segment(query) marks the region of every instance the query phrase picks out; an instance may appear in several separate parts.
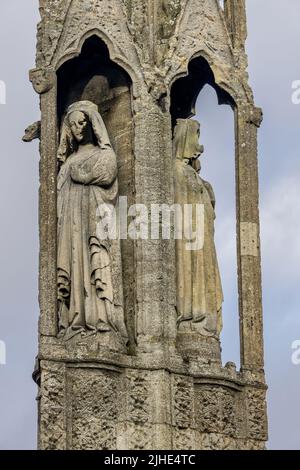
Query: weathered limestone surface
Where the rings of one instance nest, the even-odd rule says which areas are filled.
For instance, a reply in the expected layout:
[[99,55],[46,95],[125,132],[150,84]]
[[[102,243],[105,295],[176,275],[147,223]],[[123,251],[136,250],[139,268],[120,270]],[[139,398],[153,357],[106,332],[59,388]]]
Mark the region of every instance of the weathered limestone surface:
[[[38,369],[35,375],[39,385],[39,448],[46,449],[264,449],[267,438],[266,387],[264,380],[257,156],[257,130],[261,121],[261,110],[255,107],[247,76],[245,0],[225,0],[224,11],[217,0],[40,0],[41,21],[38,26],[38,36],[36,68],[30,72],[30,79],[41,100],[41,123],[27,129],[25,141],[40,137],[40,311]],[[125,322],[129,339],[126,351],[119,350],[109,342],[88,340],[80,342],[66,341],[58,336],[57,301],[57,155],[62,121],[68,106],[76,101],[89,100],[97,105],[117,157],[119,187],[120,195],[127,196],[128,204],[173,204],[175,200],[172,143],[173,125],[177,118],[187,119],[192,116],[197,95],[206,82],[215,87],[221,103],[230,104],[235,111],[236,131],[236,176],[238,264],[241,370],[237,372],[234,364],[221,365],[218,339],[214,350],[211,341],[203,338],[201,346],[180,347],[176,307],[176,271],[175,242],[171,240],[121,240],[121,248]],[[189,78],[192,87],[184,86]]]

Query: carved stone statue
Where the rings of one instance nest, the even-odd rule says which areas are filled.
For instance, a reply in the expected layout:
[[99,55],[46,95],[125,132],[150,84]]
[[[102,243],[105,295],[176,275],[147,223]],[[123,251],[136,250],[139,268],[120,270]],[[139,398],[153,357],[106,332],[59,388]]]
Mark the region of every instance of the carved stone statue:
[[58,278],[59,336],[68,339],[80,333],[83,337],[102,332],[117,332],[126,342],[127,336],[124,322],[121,261],[119,240],[98,235],[106,232],[104,227],[100,230],[99,210],[104,207],[115,208],[118,195],[117,166],[116,156],[111,144],[105,125],[99,113],[96,105],[88,101],[79,101],[69,107],[63,121],[58,159],[62,164],[58,177],[58,256],[57,260]]
[[[175,202],[183,207],[186,203],[193,207],[191,225],[192,229],[202,230],[204,243],[196,249],[187,249],[187,240],[184,238],[176,240],[177,278],[177,306],[179,331],[183,329],[196,331],[205,336],[219,336],[222,326],[222,316],[221,312],[223,300],[223,295],[214,240],[215,199],[213,190],[210,184],[202,179],[199,175],[201,167],[198,157],[204,152],[203,146],[199,145],[200,125],[197,121],[188,119],[179,119],[175,128],[174,141],[175,165]],[[196,226],[196,207],[199,203],[204,209],[203,225]]]
[[25,129],[25,133],[22,139],[25,142],[30,142],[36,139],[40,139],[41,129],[41,122],[39,121],[36,122],[30,125]]

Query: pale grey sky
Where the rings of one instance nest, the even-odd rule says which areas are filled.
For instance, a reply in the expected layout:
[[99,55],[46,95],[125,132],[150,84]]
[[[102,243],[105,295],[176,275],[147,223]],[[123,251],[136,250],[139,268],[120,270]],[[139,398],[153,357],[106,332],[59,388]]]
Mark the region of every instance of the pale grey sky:
[[[264,109],[264,121],[259,134],[259,151],[265,328],[266,372],[269,386],[268,403],[270,434],[269,449],[300,449],[299,410],[300,366],[291,364],[292,342],[300,338],[300,315],[298,295],[300,280],[300,173],[299,146],[300,106],[293,105],[291,99],[293,80],[300,80],[299,30],[300,0],[247,0],[249,38],[248,45],[250,82],[253,87],[257,104]],[[7,348],[7,365],[0,365],[0,449],[36,449],[36,388],[31,378],[37,348],[38,294],[38,143],[22,144],[21,139],[25,127],[39,118],[39,103],[28,79],[28,70],[34,66],[36,35],[36,25],[38,21],[38,0],[1,0],[0,13],[0,79],[7,84],[7,104],[0,106],[2,179],[1,183],[0,280],[0,340],[5,341]],[[239,350],[235,261],[234,168],[233,145],[233,114],[228,107],[217,105],[214,91],[208,88],[203,91],[198,100],[197,109],[202,126],[202,142],[206,148],[203,158],[203,176],[213,184],[217,198],[217,215],[216,238],[225,293],[223,344],[223,361],[233,360],[239,362]]]

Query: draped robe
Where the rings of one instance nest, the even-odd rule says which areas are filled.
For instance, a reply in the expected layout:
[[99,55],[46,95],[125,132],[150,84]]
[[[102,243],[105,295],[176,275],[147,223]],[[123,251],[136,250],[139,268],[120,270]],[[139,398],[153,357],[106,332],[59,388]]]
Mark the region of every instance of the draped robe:
[[[214,222],[215,218],[214,203],[214,195],[211,185],[200,177],[192,166],[192,159],[199,154],[200,148],[196,131],[199,125],[196,121],[188,120],[179,120],[175,136],[175,202],[183,208],[185,204],[193,205],[193,218],[192,222],[193,232],[196,228],[195,209],[197,204],[202,204],[204,208],[204,243],[201,249],[187,250],[187,241],[184,237],[180,240],[176,240],[177,295],[178,324],[189,321],[195,325],[199,325],[198,331],[207,336],[220,334],[222,326],[222,312],[223,294],[214,240]],[[196,229],[201,230],[201,226]]]
[[103,148],[97,147],[81,150],[69,156],[61,168],[58,177],[58,290],[59,312],[59,331],[60,335],[72,336],[80,332],[117,331],[125,338],[127,337],[123,315],[121,262],[119,240],[112,240],[100,236],[96,226],[102,222],[96,214],[100,205],[107,204],[114,207],[118,196],[117,169],[116,156],[109,144]]

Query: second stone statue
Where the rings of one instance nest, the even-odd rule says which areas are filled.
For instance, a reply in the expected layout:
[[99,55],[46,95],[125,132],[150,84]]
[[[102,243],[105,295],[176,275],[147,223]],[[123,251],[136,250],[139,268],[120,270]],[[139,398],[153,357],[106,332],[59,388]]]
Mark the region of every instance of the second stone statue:
[[[201,164],[198,158],[203,152],[203,146],[199,145],[200,125],[197,121],[189,119],[178,119],[174,134],[175,178],[175,202],[182,207],[190,207],[190,217],[184,217],[185,237],[176,241],[177,275],[177,304],[179,332],[199,334],[203,336],[212,336],[218,339],[222,326],[222,317],[221,312],[223,300],[223,295],[214,240],[215,198],[211,185],[200,177]],[[198,236],[199,244],[189,246],[187,237],[189,233]]]

